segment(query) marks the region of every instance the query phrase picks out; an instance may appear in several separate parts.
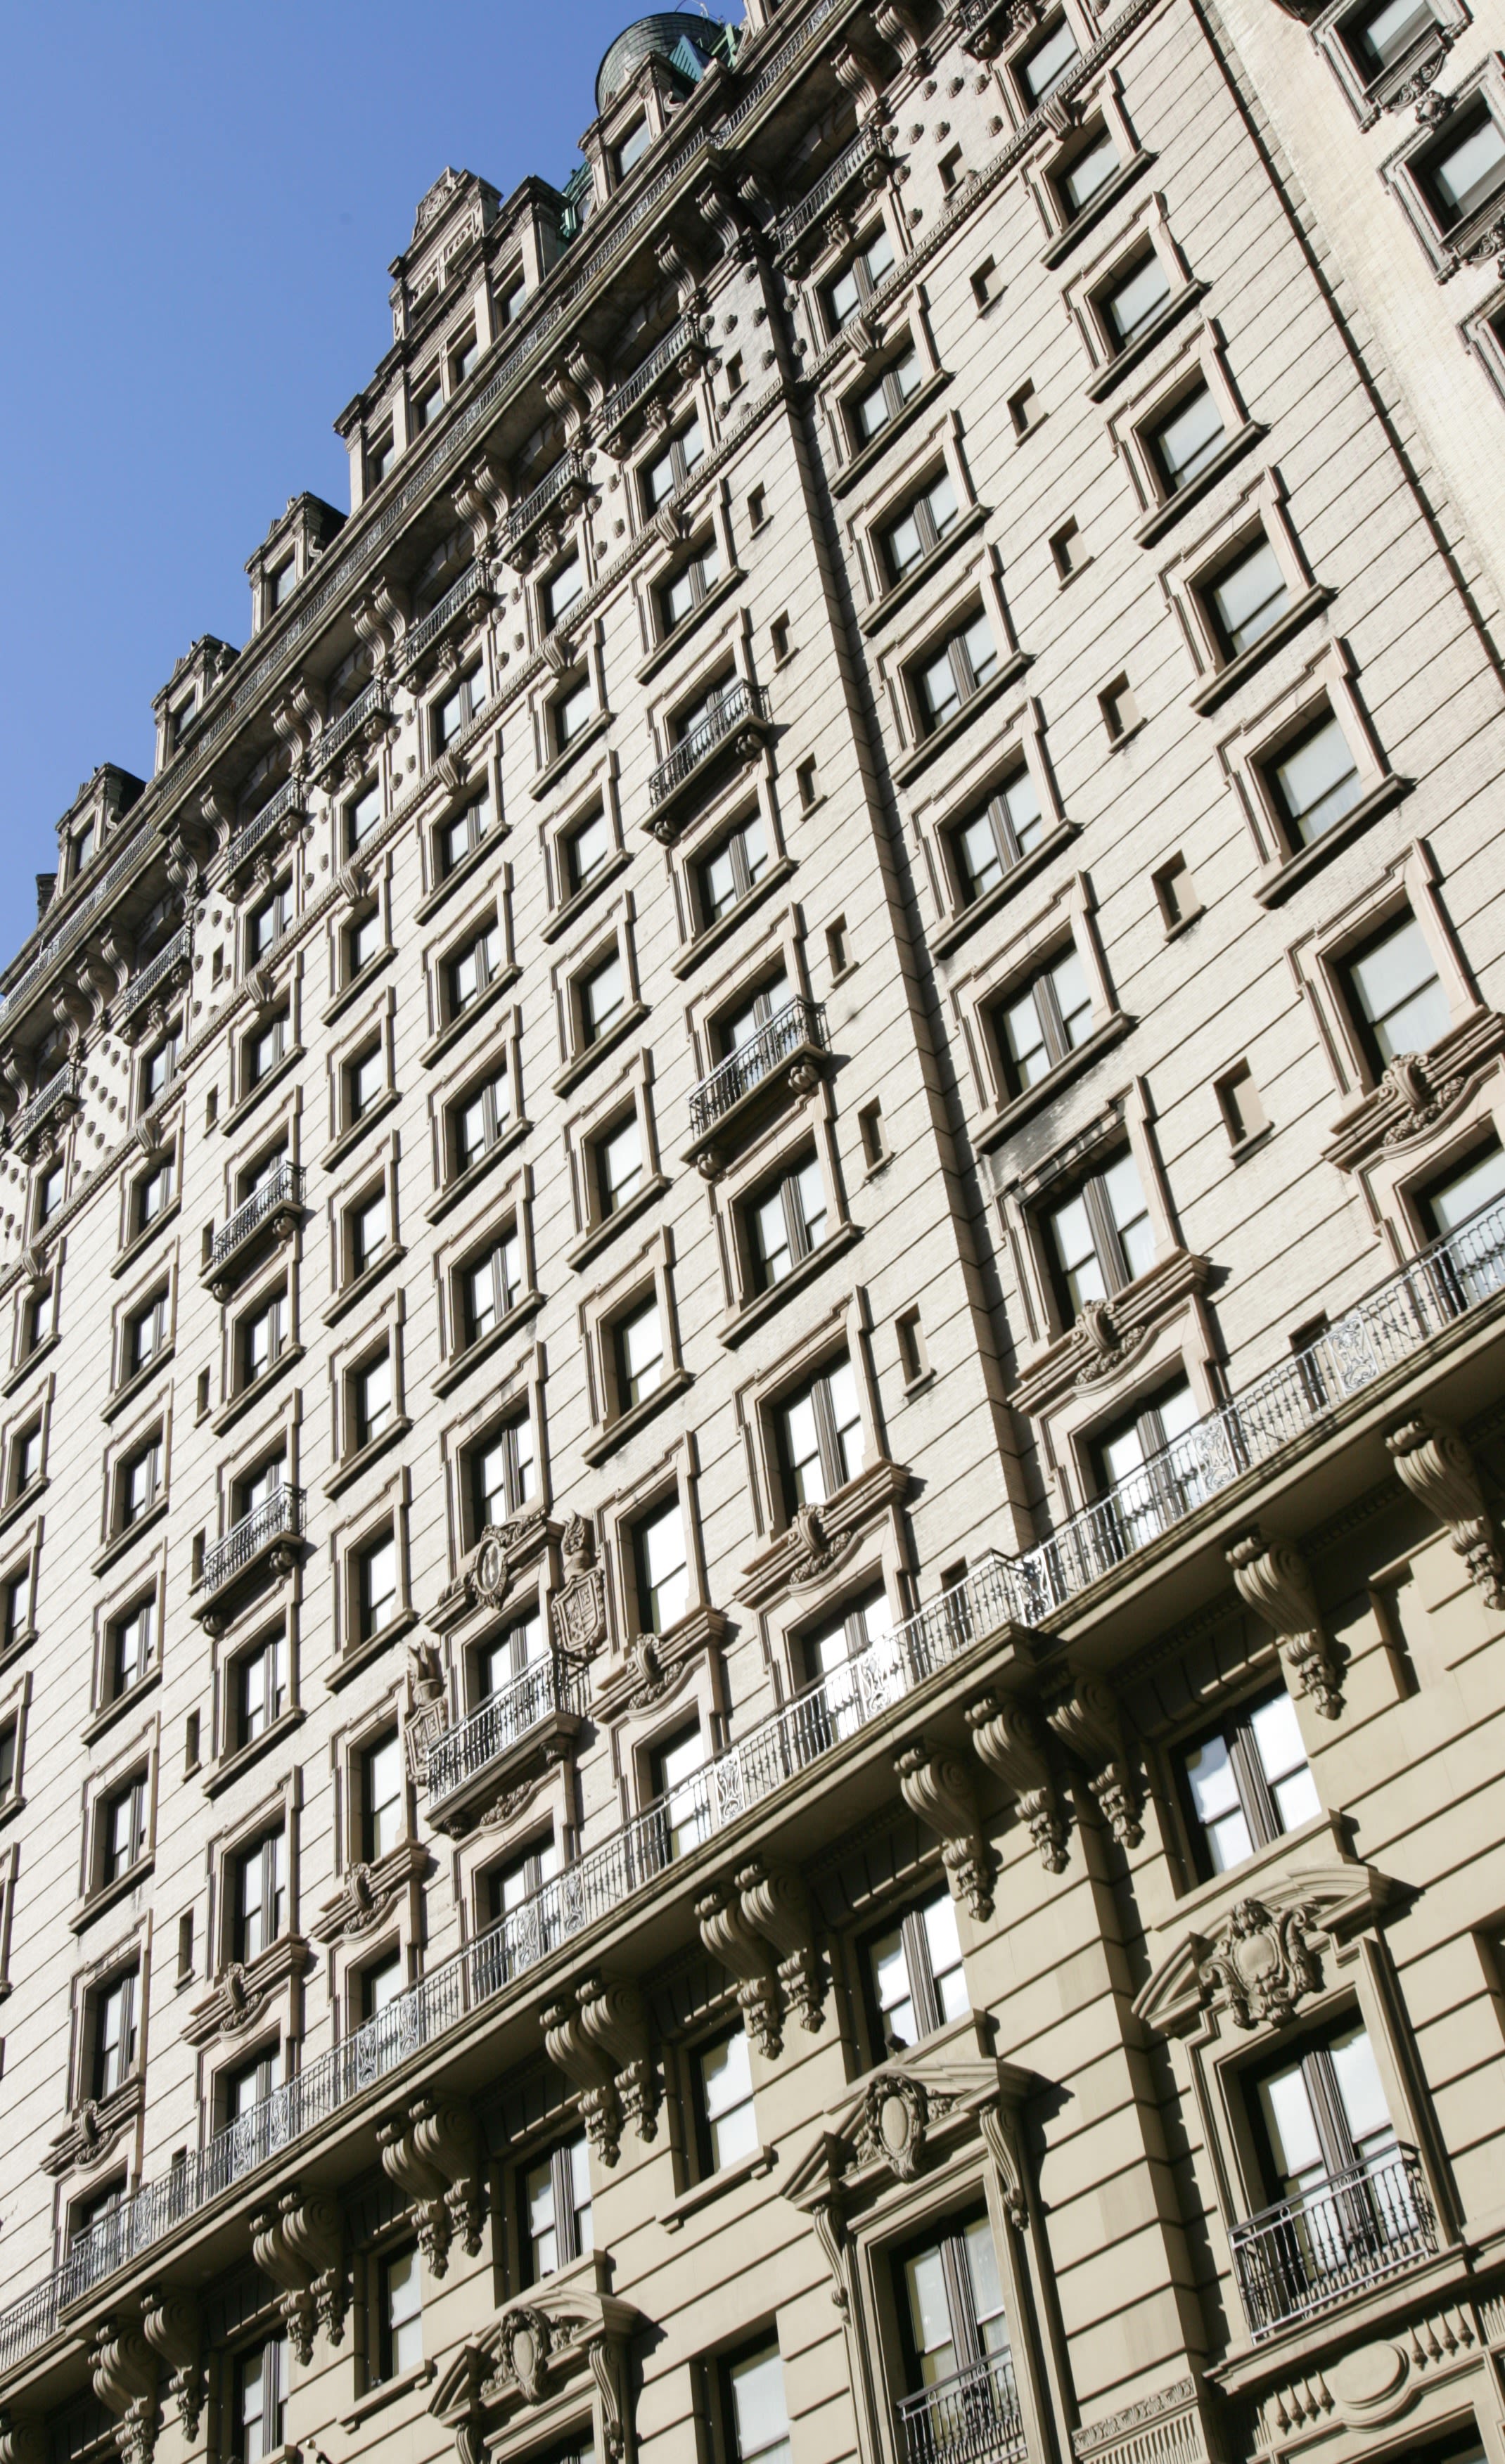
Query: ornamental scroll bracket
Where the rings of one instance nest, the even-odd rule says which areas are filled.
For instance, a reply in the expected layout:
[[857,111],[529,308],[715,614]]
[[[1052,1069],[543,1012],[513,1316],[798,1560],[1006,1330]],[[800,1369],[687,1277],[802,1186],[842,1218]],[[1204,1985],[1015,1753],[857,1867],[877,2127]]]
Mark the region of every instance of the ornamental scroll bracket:
[[429,2093],[416,2098],[405,2113],[386,2119],[377,2129],[383,2170],[409,2201],[409,2213],[426,2261],[437,2278],[445,2276],[454,2236],[458,2233],[468,2255],[479,2255],[486,2201],[478,2128],[472,2109],[458,2099]]
[[196,2442],[205,2395],[202,2323],[197,2300],[176,2288],[159,2285],[144,2288],[142,2298],[142,2324],[146,2343],[168,2367],[167,2393],[176,2403],[179,2424],[190,2444]]
[[1490,1608],[1505,1608],[1505,1566],[1485,1502],[1472,1454],[1460,1434],[1447,1423],[1417,1414],[1388,1433],[1385,1443],[1404,1486],[1447,1530],[1453,1549],[1466,1564],[1472,1581]]
[[740,1870],[735,1878],[744,1920],[773,1947],[778,1958],[777,1975],[786,2002],[807,2033],[818,2033],[823,2025],[827,1979],[824,1962],[814,1941],[812,1911],[806,1883],[795,1868],[758,1858]]
[[646,2144],[656,2138],[659,2090],[649,2043],[646,2012],[636,1986],[597,1974],[581,1981],[575,1991],[585,2040],[599,2050],[612,2069],[614,2090],[621,2116]]
[[157,2397],[157,2359],[138,2324],[113,2317],[102,2321],[95,2331],[88,2356],[96,2397],[114,2417],[115,2443],[122,2464],[151,2464],[159,2423]]
[[1059,1875],[1068,1863],[1069,1817],[1054,1783],[1042,1729],[1026,1705],[989,1692],[969,1706],[965,1715],[978,1757],[1009,1788],[1046,1870]]
[[783,2051],[783,1999],[769,1944],[748,1920],[736,1883],[724,1881],[710,1887],[696,1902],[696,1914],[705,1949],[738,1979],[738,1998],[748,2035],[765,2058],[776,2059]]
[[343,2340],[347,2296],[339,2209],[331,2198],[294,2187],[251,2217],[251,2238],[255,2263],[278,2290],[278,2307],[299,2361],[306,2367],[312,2361],[316,2330],[322,2323],[331,2344],[338,2346]]
[[1306,1562],[1292,1544],[1269,1538],[1255,1526],[1228,1545],[1227,1556],[1240,1597],[1274,1633],[1293,1696],[1309,1698],[1319,1716],[1335,1720],[1342,1710],[1339,1671],[1329,1639],[1325,1635]]
[[896,1753],[894,1766],[906,1806],[942,1840],[942,1859],[953,1899],[964,1904],[974,1919],[985,1922],[993,1913],[992,1859],[982,1833],[971,1774],[960,1756],[920,1738],[909,1741]]
[[1091,1792],[1118,1842],[1126,1849],[1138,1847],[1142,1840],[1141,1803],[1125,1744],[1118,1706],[1106,1687],[1091,1680],[1076,1680],[1051,1703],[1047,1715],[1051,1728],[1068,1746],[1085,1767]]

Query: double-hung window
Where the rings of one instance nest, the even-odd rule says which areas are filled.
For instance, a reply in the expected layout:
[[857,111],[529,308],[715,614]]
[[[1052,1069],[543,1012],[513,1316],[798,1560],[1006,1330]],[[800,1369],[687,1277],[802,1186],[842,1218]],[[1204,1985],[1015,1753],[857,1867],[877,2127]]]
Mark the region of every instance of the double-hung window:
[[789,2427],[782,2362],[777,2341],[762,2341],[754,2349],[728,2358],[722,2365],[722,2402],[729,2442],[728,2464],[790,2464]]
[[384,2254],[378,2260],[378,2376],[384,2384],[418,2366],[423,2361],[421,2262],[416,2243]]
[[1006,777],[981,808],[957,825],[950,835],[963,905],[970,905],[993,888],[1045,839],[1047,824],[1033,777],[1028,766],[1021,766]]
[[605,812],[599,808],[571,829],[562,840],[565,893],[572,896],[586,890],[603,873],[613,852],[612,833]]
[[1071,1196],[1048,1207],[1042,1218],[1063,1315],[1073,1322],[1087,1302],[1103,1301],[1148,1269],[1154,1260],[1155,1237],[1134,1157],[1125,1152],[1080,1181]]
[[100,1988],[94,1999],[93,2056],[91,2069],[91,2093],[97,2101],[109,2097],[122,2085],[136,2066],[138,2039],[138,1973],[134,1967]]
[[1181,1749],[1178,1757],[1199,1868],[1207,1876],[1225,1872],[1321,1812],[1293,1703],[1283,1686],[1228,1716],[1217,1727]]
[[500,931],[494,917],[447,961],[445,972],[446,1009],[452,1022],[473,1007],[496,979],[501,969]]
[[929,735],[961,710],[997,671],[999,661],[991,627],[985,613],[979,611],[920,661],[913,671],[914,697],[922,734]]
[[267,1732],[286,1707],[285,1639],[278,1630],[240,1656],[232,1665],[232,1694],[235,1711],[233,1742],[237,1747],[251,1744]]
[[614,951],[580,980],[577,992],[577,1009],[581,1047],[586,1049],[600,1042],[624,1015],[628,1004],[627,975],[619,952]]
[[542,585],[541,598],[545,628],[552,632],[584,596],[586,586],[584,566],[578,550],[554,569]]
[[676,1859],[695,1850],[710,1833],[710,1799],[704,1772],[707,1758],[705,1734],[697,1723],[679,1731],[657,1747],[650,1757],[651,1773],[661,1825],[663,1847],[669,1859]]
[[432,715],[432,739],[434,755],[441,754],[464,730],[472,718],[484,707],[487,697],[484,662],[464,672],[435,704]]
[[102,1886],[114,1883],[139,1863],[145,1853],[147,1834],[146,1774],[139,1773],[106,1798],[100,1812],[101,1829],[100,1881]]
[[492,825],[492,803],[489,789],[472,799],[463,809],[441,825],[436,834],[439,877],[446,878],[488,837]]
[[246,1388],[267,1374],[280,1356],[287,1338],[286,1318],[287,1305],[285,1292],[278,1291],[271,1296],[242,1321],[240,1331],[239,1386]]
[[390,1351],[386,1349],[352,1372],[349,1383],[349,1441],[353,1452],[372,1443],[391,1427],[395,1411],[394,1382]]
[[593,2250],[591,2198],[587,2140],[583,2133],[553,2149],[524,2170],[521,2180],[521,2218],[525,2272],[529,2282],[537,2283]]
[[1314,2036],[1249,2079],[1249,2108],[1269,2200],[1292,2202],[1295,2212],[1283,2231],[1267,2232],[1250,2248],[1242,2274],[1245,2303],[1256,2327],[1273,2325],[1385,2271],[1389,2255],[1412,2253],[1425,2219],[1408,2167],[1398,2157],[1396,2135],[1371,2041],[1363,2026],[1349,2019]]
[[896,418],[907,403],[918,393],[923,380],[918,355],[911,347],[889,364],[874,384],[852,396],[849,406],[849,417],[856,444],[860,447],[871,442]]
[[480,1259],[473,1261],[463,1271],[461,1282],[464,1335],[467,1346],[477,1341],[494,1330],[516,1305],[521,1290],[521,1262],[520,1238],[515,1227],[504,1232]]
[[662,1636],[686,1615],[690,1597],[690,1574],[684,1525],[677,1496],[640,1518],[632,1528],[631,1538],[637,1615],[641,1632]]
[[751,1199],[745,1210],[746,1239],[753,1288],[764,1291],[788,1276],[795,1266],[816,1251],[828,1236],[828,1208],[819,1160],[812,1155],[784,1171],[777,1179]]
[[617,1214],[644,1185],[644,1156],[640,1123],[635,1111],[605,1132],[592,1145],[591,1159],[597,1215],[604,1220]]
[[666,637],[704,601],[720,577],[719,550],[714,537],[695,546],[675,573],[659,587],[660,632]]
[[234,2401],[232,2425],[233,2464],[259,2464],[282,2448],[288,2381],[288,2345],[286,2336],[278,2334],[237,2356],[234,2365]]
[[383,1859],[398,1846],[406,1832],[406,1795],[402,1746],[395,1728],[364,1749],[360,1760],[362,1857],[368,1862]]
[[246,1037],[242,1045],[243,1084],[247,1093],[262,1083],[277,1068],[289,1046],[289,1017],[285,1008]]
[[864,1463],[864,1436],[855,1373],[849,1356],[834,1360],[779,1407],[774,1419],[786,1514],[792,1515],[801,1506],[819,1506],[854,1477]]
[[611,1331],[618,1414],[623,1414],[651,1397],[662,1385],[666,1363],[662,1314],[656,1295],[631,1309],[616,1321]]
[[955,2019],[964,2016],[970,2007],[954,1907],[948,1889],[943,1886],[872,1938],[866,1946],[866,1966],[874,2033],[885,2057],[915,2044]]
[[454,1170],[465,1171],[498,1142],[510,1121],[510,1082],[504,1064],[454,1109]]
[[701,2167],[705,2174],[715,2174],[758,2151],[759,2140],[747,2038],[743,2028],[740,2027],[698,2049],[694,2056],[696,2112]]
[[113,1622],[110,1632],[110,1660],[109,1672],[110,1699],[117,1699],[144,1679],[153,1664],[156,1600],[148,1595]]
[[141,1373],[166,1346],[169,1322],[169,1295],[164,1288],[135,1311],[126,1322],[125,1370],[127,1376]]
[[1122,351],[1145,330],[1170,297],[1170,285],[1160,254],[1151,248],[1116,277],[1098,297],[1098,312],[1116,351]]
[[828,284],[825,295],[826,311],[830,330],[833,336],[869,304],[878,287],[893,270],[896,262],[893,245],[886,229],[880,228],[858,250],[846,267]]
[[642,466],[639,476],[640,495],[645,515],[651,516],[685,484],[705,456],[706,447],[703,429],[697,415],[675,432],[659,451]]
[[1439,228],[1445,232],[1456,229],[1505,187],[1505,131],[1483,98],[1472,107],[1458,116],[1426,156],[1419,169],[1420,185]]
[[159,1434],[127,1458],[121,1467],[119,1527],[128,1529],[143,1521],[155,1506],[161,1489],[162,1461],[162,1441]]
[[381,785],[379,780],[358,791],[345,806],[345,837],[346,852],[353,854],[375,830],[383,820],[383,801]]
[[1343,23],[1340,39],[1367,84],[1403,57],[1425,33],[1434,31],[1438,21],[1428,0],[1368,0],[1368,4]]
[[537,1608],[514,1621],[476,1649],[473,1664],[477,1705],[506,1698],[526,1673],[546,1663],[549,1656],[542,1617]]
[[1068,219],[1075,219],[1119,168],[1119,157],[1112,137],[1099,126],[1053,175],[1053,183]]
[[1329,709],[1264,763],[1266,785],[1291,846],[1297,850],[1318,841],[1360,802],[1364,788],[1347,737],[1337,716]]
[[414,432],[420,432],[434,422],[442,409],[444,398],[442,377],[436,365],[419,377],[415,382],[411,398],[412,425]]
[[964,2420],[978,2454],[1019,2453],[1023,2443],[998,2263],[990,2225],[985,2214],[933,2233],[899,2255],[896,2270],[912,2391],[899,2408],[910,2455],[943,2453],[946,2426],[953,2417]]
[[1180,397],[1172,408],[1149,429],[1146,439],[1151,465],[1163,495],[1168,498],[1183,491],[1209,466],[1227,440],[1222,412],[1210,388],[1204,382]]
[[1015,63],[1015,73],[1029,108],[1039,106],[1069,71],[1079,55],[1075,38],[1069,24],[1061,18]]
[[1006,1085],[1011,1098],[1021,1095],[1051,1074],[1092,1032],[1092,999],[1084,968],[1073,946],[1044,967],[1019,991],[998,1007],[996,1020]]
[[733,910],[755,888],[768,868],[769,856],[766,837],[761,817],[755,813],[737,825],[699,865],[697,874],[698,901],[702,922],[706,927]]
[[254,964],[268,955],[286,933],[292,919],[293,896],[291,880],[284,880],[275,885],[266,896],[252,910],[247,922],[247,947],[248,962]]
[[1220,653],[1228,661],[1251,649],[1267,634],[1291,604],[1286,577],[1271,541],[1262,533],[1254,542],[1247,542],[1203,586],[1202,597]]
[[398,1549],[395,1535],[389,1527],[354,1552],[354,1620],[356,1640],[365,1642],[385,1631],[396,1616],[400,1605]]
[[534,1496],[537,1484],[537,1468],[531,1417],[524,1411],[500,1426],[471,1456],[471,1499],[473,1537],[488,1527],[500,1527]]
[[1426,937],[1412,914],[1389,924],[1347,957],[1343,969],[1355,1022],[1376,1076],[1399,1054],[1427,1051],[1449,1031],[1450,1021],[1447,998]]
[[590,678],[587,674],[564,692],[550,706],[554,754],[563,754],[582,734],[596,715],[595,693]]
[[244,1964],[254,1960],[282,1935],[286,1919],[286,1844],[283,1831],[279,1827],[238,1854],[233,1860],[232,1875],[232,1957]]
[[[1493,1207],[1505,1194],[1505,1153],[1496,1137],[1482,1148],[1477,1148],[1460,1164],[1455,1163],[1422,1191],[1418,1200],[1419,1212],[1429,1235],[1437,1240],[1448,1237],[1486,1207]],[[1494,1237],[1492,1225],[1489,1246],[1493,1265]]]
[[891,586],[900,582],[945,539],[959,518],[960,507],[950,473],[943,470],[913,496],[900,515],[880,532],[880,546],[886,578]]

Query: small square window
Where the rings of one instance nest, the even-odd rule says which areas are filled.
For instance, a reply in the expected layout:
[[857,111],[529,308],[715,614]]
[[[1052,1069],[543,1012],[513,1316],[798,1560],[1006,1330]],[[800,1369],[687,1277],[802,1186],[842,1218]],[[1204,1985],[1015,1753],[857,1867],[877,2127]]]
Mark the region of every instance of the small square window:
[[1236,1150],[1250,1143],[1269,1128],[1270,1124],[1249,1064],[1242,1062],[1216,1082],[1215,1090],[1231,1147]]

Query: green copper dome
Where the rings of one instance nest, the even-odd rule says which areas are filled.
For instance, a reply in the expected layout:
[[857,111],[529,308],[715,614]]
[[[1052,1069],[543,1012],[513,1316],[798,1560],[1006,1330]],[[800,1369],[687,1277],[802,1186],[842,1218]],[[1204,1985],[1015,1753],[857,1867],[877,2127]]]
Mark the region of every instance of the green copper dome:
[[598,115],[631,80],[643,61],[652,56],[661,57],[695,83],[703,72],[715,45],[724,33],[723,23],[706,16],[685,12],[665,12],[638,19],[614,39],[603,59],[596,78],[596,99]]

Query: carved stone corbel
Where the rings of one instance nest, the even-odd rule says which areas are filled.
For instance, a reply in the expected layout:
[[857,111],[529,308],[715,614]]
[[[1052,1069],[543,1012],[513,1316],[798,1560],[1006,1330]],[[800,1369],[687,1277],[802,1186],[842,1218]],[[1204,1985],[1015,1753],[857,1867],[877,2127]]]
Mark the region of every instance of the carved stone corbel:
[[546,403],[564,423],[566,447],[573,448],[579,443],[589,411],[587,399],[565,367],[561,365],[543,372],[542,388]]
[[872,120],[881,114],[883,98],[881,83],[869,62],[850,43],[842,43],[831,56],[830,65],[839,84],[852,99],[859,123]]
[[196,2441],[205,2394],[201,2318],[197,2300],[176,2288],[159,2285],[145,2288],[142,2296],[142,2324],[146,2343],[170,2370],[167,2392],[176,2403],[180,2425],[190,2444]]
[[1385,1441],[1400,1479],[1410,1494],[1447,1529],[1453,1549],[1466,1564],[1472,1580],[1491,1609],[1505,1608],[1505,1568],[1484,1500],[1473,1457],[1462,1436],[1450,1425],[1419,1413],[1390,1431]]
[[965,1715],[978,1756],[1010,1789],[1047,1871],[1063,1872],[1068,1862],[1069,1817],[1056,1790],[1041,1731],[1031,1713],[1021,1704],[988,1693],[970,1706]]
[[614,2090],[623,2120],[631,2123],[640,2139],[650,2143],[657,2136],[658,2084],[650,2051],[645,2010],[635,1985],[595,1974],[578,1983],[576,1996],[586,2039],[604,2055],[612,2067]]
[[562,1999],[542,2011],[541,2019],[547,2057],[581,2091],[581,2113],[588,2139],[604,2165],[610,2168],[618,2162],[623,2116],[616,2091],[613,2064],[587,2036],[577,2001]]
[[480,560],[489,550],[492,540],[504,524],[511,495],[506,476],[489,453],[483,452],[464,472],[454,489],[454,500],[460,518],[470,528],[476,560]]
[[788,2008],[793,2011],[806,2033],[817,2033],[823,2026],[827,1979],[824,1962],[814,1943],[812,1915],[806,1883],[795,1868],[757,1859],[741,1869],[735,1878],[742,1913],[749,1925],[773,1947],[778,1955],[777,1978]]
[[427,2265],[437,2278],[447,2272],[452,2228],[446,2200],[447,2181],[439,2167],[419,2154],[415,2147],[409,2116],[389,2117],[378,2125],[376,2136],[383,2169],[408,2202],[408,2215]]
[[1321,1717],[1336,1720],[1342,1708],[1339,1673],[1319,1616],[1308,1571],[1299,1551],[1289,1543],[1271,1540],[1255,1526],[1229,1545],[1226,1553],[1240,1597],[1274,1633],[1293,1696],[1309,1698]]
[[749,2035],[763,2055],[773,2060],[782,2053],[782,1997],[768,1944],[748,1921],[736,1884],[724,1881],[712,1886],[696,1901],[696,1913],[705,1948],[739,1980],[738,1998]]
[[296,675],[289,680],[271,711],[272,725],[278,737],[288,748],[292,769],[297,773],[305,768],[321,718],[321,698],[305,678]]
[[0,2464],[48,2464],[48,2446],[44,2417],[37,2414],[8,2409],[0,2421]]
[[1016,2114],[1002,2100],[983,2108],[979,2115],[980,2127],[1000,2178],[1004,2206],[1011,2227],[1022,2233],[1028,2226],[1029,2212],[1023,2159]]
[[604,361],[580,339],[570,344],[566,364],[569,377],[586,401],[588,416],[595,416],[605,400],[608,382],[607,370]]
[[427,2263],[437,2278],[446,2275],[453,2235],[458,2231],[470,2256],[480,2251],[486,2201],[478,2131],[473,2111],[459,2100],[430,2092],[414,2100],[406,2114],[387,2118],[379,2126],[377,2136],[384,2171],[409,2200],[409,2215]]
[[894,1766],[906,1806],[942,1840],[942,1859],[953,1898],[964,1903],[975,1920],[984,1921],[992,1915],[991,1857],[982,1835],[971,1777],[962,1758],[920,1738],[910,1741],[896,1753]]
[[882,39],[897,52],[904,69],[911,72],[928,65],[928,55],[916,20],[902,0],[879,0],[873,12],[873,24]]
[[97,2398],[115,2418],[115,2441],[122,2464],[151,2464],[158,2426],[157,2360],[138,2324],[119,2319],[107,2319],[95,2329],[89,2351],[89,2365]]
[[331,2198],[293,2187],[251,2218],[252,2252],[259,2268],[278,2290],[278,2308],[298,2358],[305,2367],[311,2363],[317,2325],[322,2323],[332,2345],[342,2342],[347,2298],[339,2209]]
[[1081,1679],[1051,1703],[1047,1713],[1049,1725],[1085,1766],[1090,1789],[1118,1843],[1126,1848],[1138,1847],[1141,1840],[1140,1803],[1124,1743],[1118,1705],[1104,1685]]

